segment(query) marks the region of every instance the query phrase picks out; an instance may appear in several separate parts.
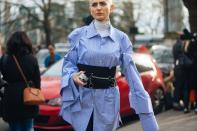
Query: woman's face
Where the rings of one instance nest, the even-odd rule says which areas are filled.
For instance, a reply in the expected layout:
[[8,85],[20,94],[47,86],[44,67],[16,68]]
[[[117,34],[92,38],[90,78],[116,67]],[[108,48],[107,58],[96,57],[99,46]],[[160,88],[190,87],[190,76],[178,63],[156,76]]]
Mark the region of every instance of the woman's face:
[[109,20],[109,16],[113,9],[114,8],[111,2],[109,1],[111,0],[90,0],[90,12],[91,14],[94,18],[95,19],[102,22]]

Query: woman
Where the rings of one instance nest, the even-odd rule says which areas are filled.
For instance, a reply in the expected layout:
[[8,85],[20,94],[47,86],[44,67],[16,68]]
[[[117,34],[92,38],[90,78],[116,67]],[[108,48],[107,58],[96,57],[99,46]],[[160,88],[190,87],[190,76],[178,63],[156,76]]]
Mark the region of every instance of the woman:
[[126,34],[113,27],[110,22],[109,15],[113,11],[114,7],[112,0],[89,0],[90,12],[94,19],[90,25],[79,28],[73,31],[68,37],[71,48],[67,55],[65,56],[62,71],[62,82],[61,87],[62,105],[60,113],[64,120],[70,123],[76,131],[114,131],[118,126],[120,115],[119,116],[120,103],[119,92],[114,79],[116,66],[121,65],[130,87],[130,92],[129,97],[131,105],[139,115],[142,125],[144,131],[156,131],[158,128],[156,120],[153,112],[150,98],[148,94],[145,90],[141,82],[140,77],[132,60],[130,54],[132,51],[132,45]]
[[23,91],[26,86],[25,82],[23,79],[22,75],[21,75],[13,58],[13,55],[15,55],[28,81],[32,81],[30,82],[35,85],[35,87],[39,88],[40,86],[40,74],[38,64],[36,59],[33,55],[31,42],[25,32],[21,31],[16,31],[18,32],[13,33],[9,39],[7,43],[7,53],[0,61],[0,71],[2,72],[3,78],[6,82],[7,80],[8,85],[5,89],[5,91],[3,99],[4,106],[3,119],[8,122],[11,131],[33,131],[33,118],[37,115],[38,111],[38,106],[34,106],[24,105],[23,100]]

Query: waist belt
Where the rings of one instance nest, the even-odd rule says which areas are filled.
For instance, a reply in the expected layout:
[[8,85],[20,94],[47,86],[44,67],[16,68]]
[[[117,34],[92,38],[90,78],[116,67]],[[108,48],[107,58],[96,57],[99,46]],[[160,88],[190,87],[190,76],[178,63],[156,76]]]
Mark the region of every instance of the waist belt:
[[114,77],[116,72],[116,68],[115,66],[111,68],[105,67],[93,66],[81,64],[77,64],[77,66],[80,72],[81,71],[85,71],[85,74],[88,78],[87,85],[84,86],[88,88],[99,89],[105,89],[110,87],[114,87],[116,83],[116,82]]

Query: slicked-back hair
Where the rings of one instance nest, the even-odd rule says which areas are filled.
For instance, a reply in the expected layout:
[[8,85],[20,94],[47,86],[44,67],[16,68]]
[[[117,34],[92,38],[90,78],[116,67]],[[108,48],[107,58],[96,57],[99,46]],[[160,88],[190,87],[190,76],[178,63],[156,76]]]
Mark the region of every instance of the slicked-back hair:
[[[113,4],[113,0],[106,0],[111,4]],[[92,0],[89,0],[89,4],[91,1]]]
[[9,55],[13,55],[22,56],[28,54],[33,54],[32,44],[30,39],[28,38],[27,34],[23,31],[17,31],[13,33],[10,37],[7,42],[7,54]]

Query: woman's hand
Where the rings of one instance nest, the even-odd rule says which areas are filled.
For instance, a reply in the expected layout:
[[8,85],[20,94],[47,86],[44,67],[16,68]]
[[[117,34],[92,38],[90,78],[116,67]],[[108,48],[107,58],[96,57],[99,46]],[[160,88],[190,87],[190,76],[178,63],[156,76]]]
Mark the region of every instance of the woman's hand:
[[82,71],[79,71],[81,72],[74,73],[72,77],[76,85],[77,84],[79,86],[84,86],[88,83],[86,82],[85,82],[80,79],[80,75],[84,74],[86,72]]

